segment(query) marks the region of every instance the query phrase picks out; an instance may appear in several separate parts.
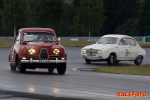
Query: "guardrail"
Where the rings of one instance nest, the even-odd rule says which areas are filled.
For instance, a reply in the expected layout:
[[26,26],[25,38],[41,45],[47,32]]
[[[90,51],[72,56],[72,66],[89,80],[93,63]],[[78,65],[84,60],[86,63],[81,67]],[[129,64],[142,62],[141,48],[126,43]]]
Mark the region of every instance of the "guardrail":
[[[58,37],[62,40],[70,40],[75,41],[84,40],[89,41],[89,37]],[[139,42],[144,42],[143,39],[145,37],[141,36],[133,36],[133,38],[134,38]],[[90,41],[96,42],[96,41],[100,39],[100,37],[90,37]],[[0,40],[3,40],[14,39],[14,37],[0,37]]]

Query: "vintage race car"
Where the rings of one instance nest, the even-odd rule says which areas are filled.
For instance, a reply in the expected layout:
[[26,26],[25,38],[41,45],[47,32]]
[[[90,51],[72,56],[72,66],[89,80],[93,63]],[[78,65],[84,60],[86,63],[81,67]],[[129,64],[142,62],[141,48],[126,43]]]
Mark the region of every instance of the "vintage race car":
[[91,62],[100,61],[107,61],[108,66],[109,65],[116,64],[121,61],[134,61],[135,65],[139,65],[141,64],[143,60],[146,55],[146,51],[140,47],[137,41],[133,38],[129,36],[125,35],[105,35],[101,37],[99,41],[95,44],[90,45],[86,46],[81,49],[81,57],[85,59],[86,63],[90,64]]
[[64,74],[66,70],[67,56],[67,54],[65,49],[61,44],[60,46],[59,41],[54,30],[49,28],[23,28],[18,31],[18,35],[16,36],[14,40],[14,44],[12,47],[8,58],[10,63],[10,68],[12,71],[16,71],[16,67],[18,69],[20,73],[24,73],[26,70],[27,69],[46,68],[47,68],[49,73],[52,73],[56,67],[59,74]]

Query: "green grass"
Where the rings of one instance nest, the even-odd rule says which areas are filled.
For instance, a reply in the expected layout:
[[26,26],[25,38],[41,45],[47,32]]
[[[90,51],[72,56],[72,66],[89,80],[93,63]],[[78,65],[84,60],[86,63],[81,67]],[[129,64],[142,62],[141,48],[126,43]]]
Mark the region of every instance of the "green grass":
[[67,40],[69,41],[60,41],[61,45],[63,45],[65,47],[82,47],[87,45],[94,44],[96,42],[84,41],[71,41]]
[[13,40],[0,40],[0,48],[10,48],[13,44]]
[[[63,45],[65,47],[82,47],[92,44],[96,43],[95,42],[87,41],[74,41],[66,40],[62,40],[60,41],[61,45]],[[13,44],[13,40],[0,40],[0,48],[10,48]],[[146,48],[150,48],[150,44],[140,44],[142,48],[143,47]]]
[[109,73],[122,74],[137,75],[146,75],[150,76],[150,64],[145,64],[147,65],[135,66],[106,66],[98,68],[96,68],[89,71],[93,72],[104,73]]

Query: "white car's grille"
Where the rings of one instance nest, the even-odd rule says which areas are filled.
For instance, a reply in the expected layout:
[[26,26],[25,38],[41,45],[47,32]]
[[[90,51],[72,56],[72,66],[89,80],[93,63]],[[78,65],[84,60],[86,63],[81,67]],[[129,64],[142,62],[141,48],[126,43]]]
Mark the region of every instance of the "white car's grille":
[[98,54],[98,50],[94,49],[88,49],[87,48],[86,53],[90,55]]

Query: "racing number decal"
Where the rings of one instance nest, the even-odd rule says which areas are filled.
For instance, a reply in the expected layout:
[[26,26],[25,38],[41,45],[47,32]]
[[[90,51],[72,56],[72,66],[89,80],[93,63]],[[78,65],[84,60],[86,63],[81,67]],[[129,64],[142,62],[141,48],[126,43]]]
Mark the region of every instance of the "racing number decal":
[[130,52],[127,48],[126,51],[125,56],[127,56],[131,53]]

